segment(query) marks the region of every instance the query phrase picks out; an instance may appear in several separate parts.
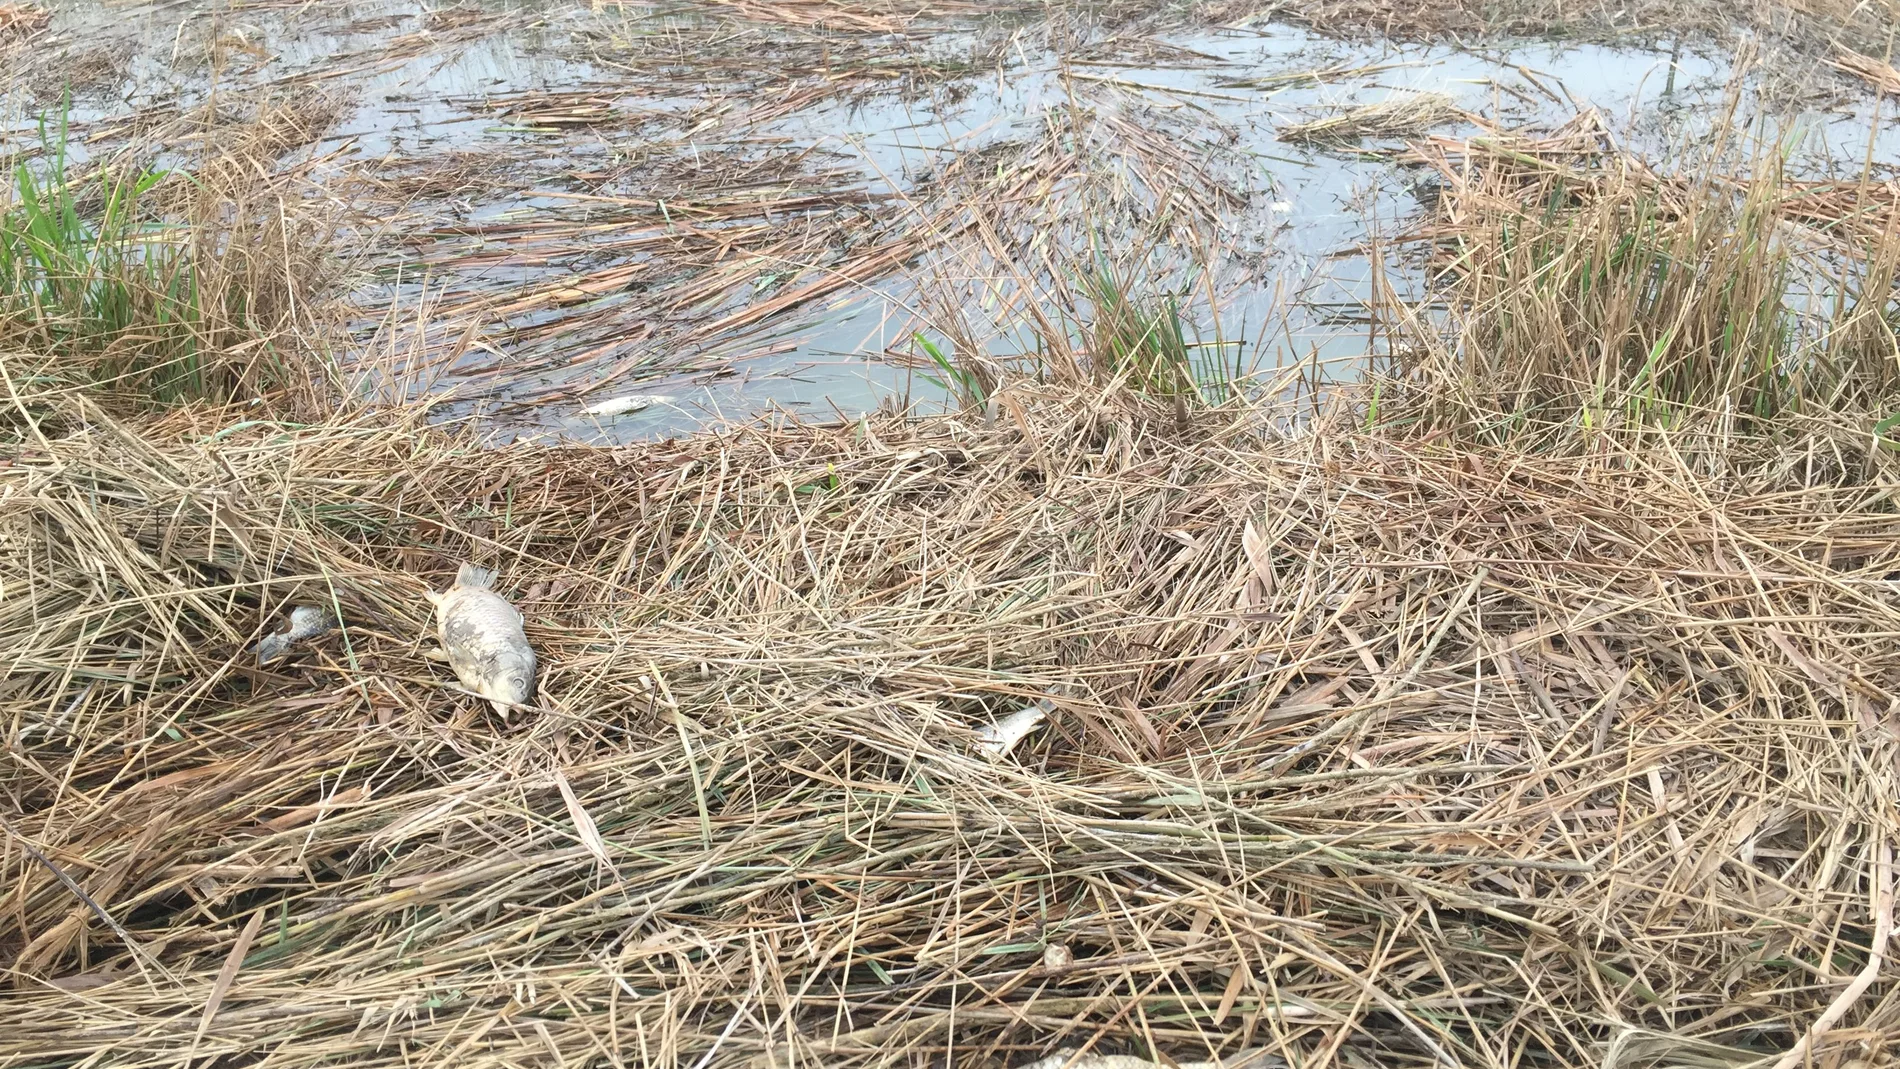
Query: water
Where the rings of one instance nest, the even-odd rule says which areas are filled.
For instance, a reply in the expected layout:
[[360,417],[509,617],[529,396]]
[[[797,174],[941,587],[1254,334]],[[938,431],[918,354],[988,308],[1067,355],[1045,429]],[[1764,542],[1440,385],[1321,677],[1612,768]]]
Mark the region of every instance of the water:
[[[396,342],[454,362],[432,381],[453,399],[444,411],[482,410],[507,427],[621,441],[775,409],[851,416],[886,403],[941,403],[941,391],[894,357],[941,323],[941,286],[962,279],[963,317],[997,356],[1025,344],[1020,312],[1000,312],[999,265],[939,231],[970,214],[957,197],[1068,158],[1032,196],[982,205],[999,225],[1069,243],[1029,273],[1080,270],[1092,240],[1120,255],[1143,239],[1158,245],[1142,262],[1155,286],[1183,286],[1191,332],[1245,369],[1266,374],[1308,360],[1347,376],[1377,347],[1363,312],[1374,299],[1372,243],[1416,219],[1424,170],[1396,162],[1397,139],[1324,149],[1282,139],[1287,126],[1350,107],[1413,94],[1442,94],[1471,116],[1432,128],[1442,137],[1556,123],[1591,108],[1628,149],[1666,160],[1707,137],[1729,94],[1725,57],[1539,42],[1492,50],[1334,42],[1290,26],[1213,27],[1146,38],[1088,33],[1059,47],[1031,46],[1020,22],[973,20],[892,34],[731,22],[718,9],[428,8],[418,3],[331,5],[59,3],[51,38],[15,80],[16,112],[46,104],[60,65],[89,72],[72,112],[93,153],[111,148],[129,116],[156,122],[208,100],[330,108],[334,119],[302,153],[331,157],[322,174],[366,216],[351,236],[363,270],[354,298],[364,350],[387,351],[390,319],[428,326]],[[1789,94],[1786,73],[1748,83],[1742,114],[1796,133],[1797,166],[1811,173],[1858,169],[1872,124],[1869,97],[1829,81],[1827,93]],[[627,393],[669,398],[638,413],[600,421],[580,408]],[[1418,297],[1416,272],[1383,251],[1378,265],[1401,297]],[[1895,159],[1893,123],[1877,127],[1876,156]],[[955,167],[990,181],[944,188],[935,183]]]

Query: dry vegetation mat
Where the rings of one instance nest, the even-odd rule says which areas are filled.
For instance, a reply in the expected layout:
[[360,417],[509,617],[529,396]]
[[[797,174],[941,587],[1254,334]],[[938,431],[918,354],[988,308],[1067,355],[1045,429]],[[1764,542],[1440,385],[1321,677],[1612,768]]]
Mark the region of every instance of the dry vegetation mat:
[[1436,93],[1406,93],[1393,95],[1379,102],[1338,109],[1334,114],[1284,127],[1280,132],[1282,137],[1289,140],[1319,143],[1351,143],[1367,138],[1387,138],[1419,135],[1433,127],[1455,121],[1466,116],[1447,95]]
[[[1548,459],[1352,432],[1284,434],[1251,408],[1177,411],[1019,387],[999,393],[988,418],[745,426],[625,449],[479,448],[470,438],[368,416],[303,427],[198,411],[128,422],[13,377],[15,443],[0,470],[0,714],[6,735],[3,949],[13,990],[0,1003],[0,1063],[330,1065],[1020,1065],[1059,1047],[1199,1060],[1260,1048],[1299,1065],[1763,1065],[1821,1020],[1818,1055],[1875,1056],[1900,1026],[1891,933],[1899,522],[1884,490],[1784,477],[1706,479],[1662,449]],[[536,709],[496,718],[421,654],[427,603],[465,557],[496,567],[546,665]],[[248,650],[295,603],[333,607],[345,628],[264,669]],[[985,754],[972,730],[1043,699],[1050,721],[1007,756]]]

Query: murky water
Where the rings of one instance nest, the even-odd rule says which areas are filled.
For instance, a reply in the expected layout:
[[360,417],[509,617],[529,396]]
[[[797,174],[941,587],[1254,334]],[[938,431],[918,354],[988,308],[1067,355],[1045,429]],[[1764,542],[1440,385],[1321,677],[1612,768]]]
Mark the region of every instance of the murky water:
[[[15,79],[15,115],[49,104],[60,63],[88,75],[74,93],[73,121],[103,151],[130,116],[155,121],[210,98],[332,110],[321,136],[294,152],[328,157],[325,174],[361,201],[361,344],[386,350],[389,320],[428,324],[402,343],[454,358],[436,385],[512,426],[613,440],[668,433],[772,408],[851,415],[889,402],[936,403],[942,392],[892,355],[914,350],[913,335],[943,336],[935,294],[954,281],[992,354],[1024,344],[1021,320],[962,230],[970,188],[1006,188],[1008,175],[1048,173],[1030,197],[980,206],[1004,224],[1085,233],[1110,248],[1147,234],[1156,248],[1136,258],[1159,288],[1180,287],[1191,335],[1243,371],[1264,374],[1308,360],[1349,376],[1377,344],[1363,321],[1373,294],[1374,239],[1399,232],[1418,211],[1421,169],[1395,163],[1396,137],[1322,148],[1286,139],[1288,127],[1357,105],[1440,93],[1468,115],[1433,128],[1444,135],[1552,124],[1593,108],[1627,148],[1665,160],[1707,135],[1729,92],[1725,57],[1535,43],[1490,51],[1338,43],[1286,25],[1215,27],[1155,37],[1071,32],[1059,46],[1005,18],[888,32],[745,23],[725,8],[598,8],[139,4],[64,0],[38,68]],[[1859,166],[1873,125],[1871,101],[1836,89],[1791,106],[1751,93],[1744,115],[1798,135],[1803,169]],[[597,419],[582,408],[636,393],[664,398],[634,413]],[[1402,296],[1416,296],[1416,275],[1383,253],[1377,265]],[[1071,246],[1037,270],[1083,270],[1089,254]],[[1895,159],[1895,127],[1879,123],[1876,156]],[[979,176],[990,185],[944,185],[950,171]]]

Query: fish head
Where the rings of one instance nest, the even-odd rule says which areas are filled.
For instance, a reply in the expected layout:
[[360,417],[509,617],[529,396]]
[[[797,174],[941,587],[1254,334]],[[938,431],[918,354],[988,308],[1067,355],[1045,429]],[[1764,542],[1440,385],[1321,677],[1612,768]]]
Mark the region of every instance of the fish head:
[[504,649],[497,652],[486,668],[483,691],[485,697],[514,704],[527,704],[534,692],[535,660],[531,651],[524,647]]

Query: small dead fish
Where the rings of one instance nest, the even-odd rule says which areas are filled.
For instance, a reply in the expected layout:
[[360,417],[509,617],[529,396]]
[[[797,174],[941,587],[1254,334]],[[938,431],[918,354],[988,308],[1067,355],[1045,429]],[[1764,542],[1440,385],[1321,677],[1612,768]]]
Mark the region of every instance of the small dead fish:
[[430,651],[431,658],[447,661],[464,687],[488,700],[506,718],[513,705],[525,704],[533,694],[536,660],[523,632],[523,617],[514,606],[492,589],[494,573],[466,562],[459,567],[455,583],[445,592],[426,594],[436,611],[441,649]]
[[1043,722],[1055,706],[1046,697],[992,724],[980,726],[975,729],[978,749],[993,756],[1006,756],[1025,737]]
[[657,403],[665,403],[669,398],[657,395],[630,395],[610,399],[587,407],[582,410],[584,414],[598,416],[616,416],[641,411]]
[[290,611],[287,630],[263,635],[257,643],[255,648],[259,664],[268,664],[283,657],[295,643],[319,636],[336,626],[336,621],[329,610],[314,606],[296,606]]

